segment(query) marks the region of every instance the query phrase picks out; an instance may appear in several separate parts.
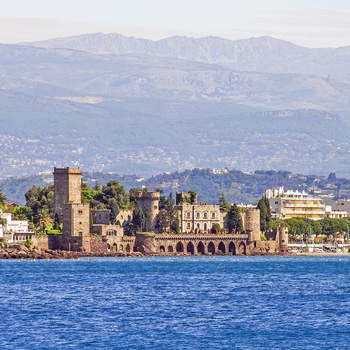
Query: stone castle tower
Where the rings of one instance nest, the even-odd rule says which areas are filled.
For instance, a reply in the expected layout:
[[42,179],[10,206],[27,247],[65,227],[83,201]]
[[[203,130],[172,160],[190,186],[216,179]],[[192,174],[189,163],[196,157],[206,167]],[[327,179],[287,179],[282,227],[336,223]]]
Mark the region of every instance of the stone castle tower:
[[260,210],[257,208],[252,208],[254,207],[250,208],[246,208],[243,213],[241,213],[244,229],[248,234],[249,240],[251,242],[255,242],[260,241]]
[[69,167],[65,168],[56,168],[55,166],[53,176],[54,174],[54,194],[55,212],[60,218],[63,214],[63,208],[64,204],[73,203],[81,203],[82,201],[81,189],[82,183],[81,179],[82,175],[80,168],[73,168]]
[[62,229],[62,249],[68,250],[83,251],[81,250],[90,251],[90,225],[89,204],[82,204],[82,192],[81,188],[82,184],[82,173],[80,169],[67,167],[68,168],[54,168],[54,189],[55,217],[59,222],[63,224]]
[[138,192],[137,206],[141,208],[144,213],[146,218],[145,223],[145,231],[150,232],[156,232],[157,216],[159,212],[159,208],[160,192]]
[[286,227],[279,226],[277,229],[276,241],[277,239],[279,246],[279,251],[282,253],[287,253],[288,251],[288,228]]

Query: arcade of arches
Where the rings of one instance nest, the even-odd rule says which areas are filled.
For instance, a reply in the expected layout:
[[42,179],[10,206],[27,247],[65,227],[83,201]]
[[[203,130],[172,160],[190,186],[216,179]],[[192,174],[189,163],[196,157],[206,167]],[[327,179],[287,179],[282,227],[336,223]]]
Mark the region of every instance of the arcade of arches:
[[205,237],[182,237],[171,235],[167,239],[156,237],[155,243],[157,251],[162,254],[174,254],[205,255],[223,254],[226,255],[247,255],[247,235],[238,235],[226,237],[219,237],[215,236]]

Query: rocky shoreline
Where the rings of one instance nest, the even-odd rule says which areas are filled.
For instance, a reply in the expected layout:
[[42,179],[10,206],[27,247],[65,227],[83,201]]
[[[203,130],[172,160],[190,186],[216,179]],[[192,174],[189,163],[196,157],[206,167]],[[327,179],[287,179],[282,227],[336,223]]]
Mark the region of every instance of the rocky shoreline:
[[[156,256],[179,256],[190,255],[188,254],[181,253],[165,254],[161,254],[153,252],[135,252],[125,253],[127,252],[96,254],[98,253],[70,251],[44,249],[33,248],[29,248],[24,245],[12,245],[14,246],[2,247],[0,245],[0,259],[15,259],[19,260],[26,259],[34,260],[45,259],[78,259],[82,257],[133,257]],[[282,255],[277,252],[271,253],[254,252],[251,256],[275,256]],[[290,253],[284,253],[283,255],[294,255],[296,254]],[[217,256],[221,256],[225,254],[218,253]]]
[[51,250],[49,249],[43,250],[35,248],[31,249],[22,244],[14,246],[3,248],[0,247],[0,259],[32,259],[30,260],[39,259],[77,259],[83,257],[137,257],[144,256],[144,254],[137,252],[124,253],[124,252],[117,253],[113,253],[97,254],[86,252],[67,251],[59,250]]

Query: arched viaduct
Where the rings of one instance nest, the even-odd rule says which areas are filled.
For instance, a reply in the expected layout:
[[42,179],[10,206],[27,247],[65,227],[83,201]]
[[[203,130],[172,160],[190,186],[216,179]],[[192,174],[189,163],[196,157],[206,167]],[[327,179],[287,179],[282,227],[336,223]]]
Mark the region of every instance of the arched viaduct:
[[142,235],[136,239],[136,248],[141,245],[146,246],[149,251],[160,254],[195,255],[212,255],[216,254],[233,255],[246,255],[247,253],[248,234],[228,234],[224,235],[220,234],[207,234],[203,235],[189,234],[175,234],[171,235],[165,234],[156,234],[154,235]]

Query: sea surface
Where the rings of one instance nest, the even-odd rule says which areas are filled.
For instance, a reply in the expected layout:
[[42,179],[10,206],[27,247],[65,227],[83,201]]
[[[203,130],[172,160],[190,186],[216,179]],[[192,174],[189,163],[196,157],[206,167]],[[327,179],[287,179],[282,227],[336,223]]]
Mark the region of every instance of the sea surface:
[[326,255],[322,257],[211,257],[87,258],[72,260],[0,260],[0,349],[175,349],[350,349],[350,258]]

